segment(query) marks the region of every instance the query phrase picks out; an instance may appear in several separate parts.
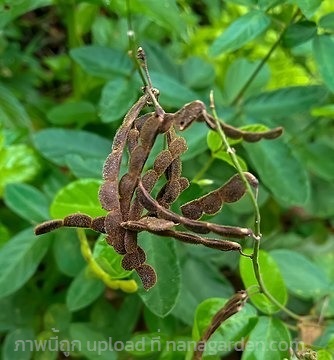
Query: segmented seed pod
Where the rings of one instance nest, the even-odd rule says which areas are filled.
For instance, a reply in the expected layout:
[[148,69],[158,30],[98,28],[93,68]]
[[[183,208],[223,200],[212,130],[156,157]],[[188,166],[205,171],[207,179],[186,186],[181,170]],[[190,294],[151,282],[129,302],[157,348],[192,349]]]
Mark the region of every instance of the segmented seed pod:
[[141,279],[143,286],[145,290],[148,290],[155,285],[157,280],[157,276],[155,270],[151,266],[147,264],[144,264],[139,267],[135,269],[137,273]]
[[146,259],[146,255],[143,249],[139,247],[137,247],[134,252],[125,254],[123,258],[121,263],[123,268],[126,270],[131,270],[139,268],[141,265],[145,263]]
[[36,236],[37,235],[41,235],[55,230],[63,226],[63,220],[58,219],[56,220],[52,220],[46,221],[36,226],[34,230]]

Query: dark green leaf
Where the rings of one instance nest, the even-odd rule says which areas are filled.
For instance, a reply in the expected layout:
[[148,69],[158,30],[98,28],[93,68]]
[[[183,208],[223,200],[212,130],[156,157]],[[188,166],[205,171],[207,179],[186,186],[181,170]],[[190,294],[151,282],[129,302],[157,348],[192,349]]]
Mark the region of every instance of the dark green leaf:
[[100,179],[102,175],[103,164],[105,160],[101,157],[102,158],[89,158],[76,154],[65,155],[66,163],[67,165],[74,175],[78,178],[96,178]]
[[[259,251],[259,263],[262,278],[267,290],[280,304],[285,305],[287,301],[287,293],[284,281],[279,269],[279,268],[274,259],[271,255],[263,250]],[[258,282],[255,276],[251,258],[243,257],[240,258],[240,274],[245,288],[247,289],[253,286],[258,286]],[[274,304],[263,294],[256,294],[251,297],[251,301],[258,309],[267,314],[272,314],[280,310],[278,306]],[[249,248],[243,251],[249,254],[252,252]]]
[[89,74],[107,79],[112,79],[116,75],[129,76],[132,66],[130,59],[125,52],[115,49],[94,45],[90,45],[70,50],[70,56]]
[[69,184],[58,192],[51,205],[50,211],[52,218],[62,218],[70,214],[79,212],[84,213],[93,217],[105,215],[107,213],[102,208],[98,199],[98,193],[101,181],[93,179],[80,179]]
[[[242,356],[243,360],[253,360],[256,353],[256,360],[265,360],[269,359],[274,360],[279,360],[287,358],[290,358],[290,351],[291,341],[290,334],[283,322],[277,318],[271,317],[266,317],[262,316],[259,319],[255,327],[251,332],[247,342],[248,346],[246,346]],[[255,348],[257,352],[254,352]]]
[[225,52],[233,51],[238,49],[249,42],[254,39],[266,30],[270,24],[271,20],[265,13],[257,10],[253,10],[245,15],[241,16],[230,25],[214,42],[210,47],[209,51],[212,56],[216,56],[221,54]]
[[286,285],[290,292],[302,298],[318,298],[327,293],[330,285],[329,281],[322,269],[308,259],[304,256],[294,251],[286,249],[272,250],[270,253],[277,263],[283,277]]
[[215,72],[213,66],[207,62],[206,62],[200,58],[196,57],[189,57],[182,67],[183,75],[185,82],[190,88],[201,89],[212,85],[215,76]]
[[177,301],[179,295],[181,278],[179,262],[175,248],[175,240],[146,233],[141,234],[142,244],[141,244],[147,254],[147,262],[156,270],[157,276],[157,282],[155,286],[148,291],[142,290],[144,289],[139,290],[139,294],[144,303],[152,312],[158,316],[163,317],[170,313],[174,307]]
[[30,342],[34,340],[34,333],[33,329],[29,328],[19,328],[7,334],[3,344],[2,353],[2,359],[5,360],[19,359],[22,360],[30,360],[33,352],[34,348]]
[[138,90],[141,86],[135,86],[129,82],[129,80],[122,78],[117,78],[111,81],[110,81],[104,86],[99,104],[99,116],[101,117],[102,121],[107,123],[119,120],[124,117],[128,110],[136,100],[138,97]]
[[322,217],[330,217],[334,216],[334,183],[323,180],[319,178],[313,178],[311,185],[311,196],[305,208],[311,214],[315,216]]
[[70,286],[67,293],[66,299],[66,303],[68,308],[71,312],[79,310],[88,306],[94,301],[104,292],[105,286],[102,281],[91,274],[88,267],[86,267],[75,277]]
[[14,292],[24,285],[27,281],[34,273],[37,267],[44,256],[50,244],[49,239],[51,238],[46,235],[42,237],[36,237],[33,232],[32,228],[28,228],[15,236],[1,248],[0,257],[0,268],[2,269],[0,275],[0,299]]
[[57,129],[50,128],[38,132],[32,137],[36,148],[41,152],[44,157],[60,166],[66,166],[66,156],[70,154],[76,154],[81,156],[84,158],[90,158],[105,159],[111,149],[110,141],[98,135],[84,131]]
[[76,123],[77,124],[83,124],[94,121],[96,118],[96,111],[95,107],[92,103],[85,101],[79,101],[75,102],[70,102],[61,104],[54,107],[46,114],[51,123],[58,125],[64,125]]
[[325,15],[320,18],[318,23],[319,27],[321,27],[325,29],[330,31],[334,31],[334,12],[332,12],[330,13]]
[[334,36],[326,35],[320,35],[315,38],[313,44],[313,50],[314,56],[318,69],[323,80],[326,85],[331,92],[334,92],[334,64],[332,60],[334,57]]
[[32,223],[36,223],[41,222],[49,218],[49,202],[45,195],[37,189],[30,185],[26,184],[22,184],[8,184],[5,189],[4,196],[4,200],[7,206],[20,216],[25,219]]
[[294,47],[306,42],[307,41],[314,37],[317,33],[317,28],[315,23],[310,21],[299,21],[301,22],[294,23],[289,26],[284,34],[283,39],[283,44],[288,47]]
[[271,141],[263,141],[252,144],[243,143],[249,157],[258,175],[260,180],[273,194],[276,200],[281,204],[285,206],[302,205],[307,201],[310,193],[310,186],[308,177],[305,169],[286,144],[280,140],[273,140]]
[[286,118],[287,115],[291,115],[295,113],[299,113],[308,110],[312,107],[318,105],[324,101],[327,93],[325,88],[321,86],[296,86],[292,87],[289,87],[267,92],[248,98],[245,104],[244,109],[246,113],[254,116],[273,117],[279,117]]
[[43,318],[44,322],[44,328],[46,329],[50,329],[54,328],[59,330],[60,331],[66,331],[68,328],[70,324],[71,318],[71,314],[65,304],[59,303],[54,303],[50,306],[49,306],[44,314]]
[[70,277],[74,277],[82,270],[86,263],[81,254],[80,245],[79,240],[76,233],[74,229],[64,229],[60,232],[59,230],[53,243],[53,251],[56,263],[60,271],[64,274]]

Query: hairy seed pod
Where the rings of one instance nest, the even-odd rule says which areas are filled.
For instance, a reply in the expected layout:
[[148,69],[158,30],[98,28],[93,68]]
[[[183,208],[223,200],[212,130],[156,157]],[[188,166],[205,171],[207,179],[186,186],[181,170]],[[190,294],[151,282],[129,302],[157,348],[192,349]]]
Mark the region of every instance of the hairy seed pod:
[[283,132],[283,128],[282,127],[279,127],[272,129],[266,133],[264,137],[266,138],[264,139],[275,139],[280,136],[281,136]]
[[91,227],[92,219],[91,217],[85,214],[77,213],[73,214],[72,214],[65,217],[63,221],[64,226],[69,227],[89,228]]
[[202,209],[199,207],[197,201],[191,201],[181,206],[181,210],[184,217],[195,220],[200,219],[203,213]]
[[121,263],[123,268],[126,270],[131,270],[139,268],[139,267],[145,263],[146,259],[146,255],[143,249],[139,247],[137,247],[134,252],[125,254],[123,258]]
[[161,124],[160,119],[158,116],[155,115],[146,120],[146,121],[142,127],[142,128],[140,132],[140,138],[142,146],[150,149],[153,145],[154,142],[157,135],[160,124]]
[[118,163],[114,161],[114,154],[112,153],[110,153],[107,157],[105,161],[103,166],[102,175],[104,180],[109,180],[112,182],[117,180],[118,172],[119,168],[119,164]]
[[185,177],[181,177],[180,179],[179,177],[179,181],[181,192],[182,192],[189,187],[190,183],[189,185],[189,180]]
[[161,198],[161,203],[159,200],[158,202],[162,204],[163,203],[167,205],[169,204],[169,205],[173,203],[178,197],[179,196],[181,191],[180,186],[178,179],[174,179],[176,180],[171,180],[168,182],[167,182],[165,188],[164,186],[164,191]]
[[52,220],[46,221],[36,226],[34,230],[36,236],[37,235],[41,235],[50,232],[59,228],[63,226],[63,220],[59,219],[55,220]]
[[153,188],[155,184],[158,180],[158,175],[155,171],[151,169],[152,170],[148,170],[143,176],[141,180],[144,187],[148,192],[152,191]]
[[198,100],[192,102],[185,105],[178,111],[174,114],[174,126],[178,129],[182,131],[186,129],[193,121],[198,120],[205,109],[205,107],[204,103]]
[[124,243],[125,229],[124,229],[119,225],[122,221],[122,217],[119,211],[111,211],[106,215],[105,222],[105,228],[107,235],[108,233],[108,238],[114,248],[118,253],[122,254],[126,253]]
[[99,194],[98,195],[102,208],[108,211],[113,210],[118,205],[119,201],[118,186],[117,181],[112,181],[106,180],[101,186],[99,190]]
[[176,158],[180,156],[185,152],[187,151],[188,147],[185,139],[181,137],[176,137],[168,146],[173,158]]
[[131,153],[136,146],[137,146],[139,137],[139,132],[136,128],[132,128],[129,133],[127,139],[128,148],[130,153]]
[[141,279],[143,286],[145,290],[148,290],[156,284],[157,278],[155,270],[151,266],[147,264],[144,264],[137,268],[136,267],[136,271],[138,275]]
[[164,173],[168,166],[172,163],[173,159],[171,154],[169,150],[164,150],[160,153],[159,153],[154,162],[153,168],[156,173],[160,176]]
[[[125,232],[124,240],[124,243],[125,249],[127,253],[131,253],[135,252],[138,246],[137,243],[137,239],[138,233],[135,231],[130,231],[133,229],[131,229]],[[121,225],[123,228],[123,223]]]
[[172,228],[176,225],[174,222],[163,219],[152,217],[146,216],[148,217],[144,217],[141,219],[136,221],[134,220],[130,220],[122,223],[121,225],[126,229],[127,229],[135,231],[161,231],[168,230]]
[[135,173],[139,170],[140,171],[142,167],[146,160],[148,154],[146,148],[145,148],[141,145],[137,145],[133,150],[131,153],[130,158],[129,169],[129,173]]
[[91,229],[97,232],[101,233],[105,233],[105,216],[100,216],[92,219]]
[[[239,174],[237,174],[232,177],[220,188],[219,193],[220,196],[223,201],[228,203],[232,203],[238,201],[245,194],[246,190],[245,186]],[[252,187],[256,188],[258,185],[258,181],[251,173],[245,172],[244,174],[247,180],[250,184]]]

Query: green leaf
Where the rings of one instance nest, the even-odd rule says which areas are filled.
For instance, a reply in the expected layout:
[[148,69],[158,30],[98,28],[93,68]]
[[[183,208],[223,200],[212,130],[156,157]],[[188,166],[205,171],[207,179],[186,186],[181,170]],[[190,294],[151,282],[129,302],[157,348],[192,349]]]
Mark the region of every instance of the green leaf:
[[325,15],[320,18],[318,22],[318,26],[330,31],[334,32],[334,12],[332,12],[330,13]]
[[330,117],[334,116],[334,105],[330,104],[331,105],[325,105],[320,107],[316,107],[311,110],[311,114],[312,116],[321,117]]
[[107,79],[112,79],[116,75],[128,76],[130,74],[132,66],[130,59],[126,54],[126,52],[111,48],[94,45],[90,45],[70,50],[70,56],[89,74]]
[[[253,360],[256,353],[256,360],[268,360],[266,359],[277,360],[286,359],[290,358],[290,351],[291,341],[290,334],[283,322],[277,318],[261,316],[253,330],[251,332],[247,342],[248,346],[246,346],[242,356],[242,360]],[[253,352],[255,348],[257,352]]]
[[44,326],[45,329],[50,329],[54,328],[62,332],[67,330],[70,324],[71,320],[71,314],[65,304],[59,303],[53,303],[48,307],[43,316]]
[[209,297],[230,297],[233,293],[233,288],[229,283],[214,266],[205,262],[202,260],[194,258],[188,256],[182,267],[182,286],[180,295],[172,314],[183,321],[183,322],[192,326],[195,312],[197,307],[201,302]]
[[160,94],[159,100],[163,106],[170,107],[180,107],[187,103],[192,101],[198,99],[198,95],[190,89],[182,84],[181,82],[174,78],[163,73],[159,73],[152,71],[150,73],[152,82],[156,88],[160,90]]
[[[10,90],[0,84],[0,105],[1,103],[0,113],[1,119],[8,128],[24,127],[30,129],[32,128],[31,122],[29,117],[24,107],[23,106]],[[3,15],[0,10],[0,27],[1,29],[2,17]]]
[[32,223],[36,223],[44,221],[49,218],[49,204],[48,200],[44,194],[32,186],[27,184],[22,184],[8,184],[5,189],[4,196],[4,200],[6,204],[12,211],[16,213],[21,217],[27,220]]
[[110,338],[108,339],[100,332],[96,330],[88,323],[72,323],[70,327],[71,344],[75,344],[77,345],[75,350],[77,351],[86,358],[90,360],[117,360],[117,351],[113,349],[113,342],[110,343]]
[[36,148],[41,152],[44,157],[60,166],[66,166],[66,157],[70,154],[76,154],[81,156],[86,159],[86,158],[105,159],[111,149],[110,141],[98,135],[84,131],[59,129],[55,129],[49,128],[38,132],[32,137]]
[[270,190],[277,201],[284,206],[303,205],[308,200],[310,192],[310,186],[308,177],[304,167],[294,155],[288,145],[280,140],[274,140],[270,141],[263,141],[252,144],[243,143],[249,157],[261,181]]
[[322,103],[326,97],[327,92],[325,88],[321,86],[317,86],[295,86],[283,88],[277,90],[265,92],[247,99],[244,106],[244,109],[247,114],[255,116],[270,117],[276,117],[285,118],[293,114],[307,111],[312,107]]
[[114,279],[119,279],[124,278],[129,276],[134,271],[128,271],[123,269],[121,262],[123,257],[115,251],[113,247],[108,244],[105,239],[104,236],[100,236],[95,244],[93,254],[94,258],[103,270],[107,273]]
[[[234,344],[239,341],[248,334],[253,325],[253,321],[252,320],[256,318],[257,313],[254,307],[249,304],[246,304],[241,311],[224,321],[211,337],[205,347],[204,357],[217,354],[221,355],[228,352],[227,350],[229,347],[233,348]],[[224,306],[228,299],[216,298],[210,298],[203,301],[196,309],[195,318],[192,333],[193,340],[198,341],[210,324],[215,314]],[[217,344],[225,344],[225,351],[220,350]]]
[[328,293],[330,284],[329,280],[323,270],[304,256],[294,251],[285,249],[278,249],[270,252],[270,255],[274,258],[277,263],[287,287],[290,292],[301,298],[318,298],[323,295]]
[[85,101],[77,101],[75,102],[70,102],[61,104],[56,106],[52,108],[47,112],[47,116],[51,123],[55,125],[82,124],[94,121],[96,118],[96,111],[95,107],[92,103]]
[[302,12],[307,18],[311,18],[314,14],[321,4],[323,0],[294,0],[293,2],[299,7]]
[[181,278],[179,262],[175,247],[175,241],[172,239],[161,237],[149,233],[141,234],[141,245],[144,249],[147,255],[147,263],[151,265],[156,270],[157,276],[157,282],[155,286],[148,291],[141,289],[139,290],[139,294],[144,303],[149,309],[152,312],[158,316],[163,317],[169,314],[175,306],[179,295]]
[[76,276],[70,285],[68,291],[67,290],[66,303],[68,308],[71,312],[79,310],[88,306],[100,296],[104,292],[105,287],[102,281],[93,276],[90,272],[88,267],[86,267]]
[[200,58],[196,57],[189,57],[182,66],[183,76],[185,82],[189,88],[202,89],[212,85],[215,77],[215,71],[213,67],[210,63],[206,62]]
[[106,215],[106,211],[102,209],[98,197],[99,188],[102,182],[95,179],[80,179],[69,184],[60,190],[55,197],[51,205],[50,211],[52,218],[62,218],[70,214],[80,212],[94,217]]
[[[257,68],[259,67],[260,61],[250,61],[244,58],[238,58],[230,64],[227,70],[224,80],[224,97],[228,103],[232,103],[241,90]],[[270,73],[269,68],[266,63],[260,70],[254,80],[250,84],[245,92],[243,96],[246,97],[259,92],[268,82],[270,78]]]
[[332,60],[334,57],[334,36],[326,35],[320,35],[315,38],[313,44],[313,52],[316,63],[321,76],[324,82],[328,88],[333,94],[334,90],[334,64]]
[[[259,255],[259,264],[262,278],[267,290],[280,304],[285,305],[287,301],[287,293],[284,281],[279,269],[279,268],[274,259],[271,255],[263,250],[260,250]],[[251,259],[246,257],[242,256],[239,263],[241,277],[246,289],[252,286],[258,286],[258,283],[254,273]],[[251,301],[258,309],[267,314],[272,314],[280,310],[280,308],[274,304],[263,294],[256,294],[251,297]],[[249,248],[243,251],[248,254],[253,253]]]
[[334,185],[333,181],[329,182],[324,180],[320,178],[313,178],[311,183],[312,187],[311,196],[305,207],[305,210],[314,216],[319,217],[330,217],[334,216]]
[[0,275],[0,299],[11,294],[23,286],[34,273],[45,254],[50,244],[49,239],[51,238],[46,235],[42,237],[36,237],[33,232],[32,228],[28,228],[14,236],[14,237],[1,248],[0,257],[0,268],[2,269]]
[[29,342],[34,340],[34,334],[33,329],[29,328],[18,328],[13,331],[8,333],[4,341],[2,351],[2,359],[5,360],[19,359],[22,360],[30,360],[34,349],[33,345]]
[[67,165],[74,175],[78,178],[96,178],[100,179],[102,175],[102,170],[105,159],[101,158],[89,158],[76,154],[70,154],[65,156],[66,162]]
[[221,53],[233,51],[238,49],[249,42],[254,39],[266,30],[270,24],[271,20],[265,13],[257,10],[254,10],[240,17],[231,24],[214,42],[210,47],[209,52],[212,56],[216,56],[221,54]]
[[5,186],[10,183],[15,183],[30,180],[37,174],[40,169],[40,165],[34,152],[31,148],[23,144],[17,145],[13,145],[6,147],[1,147],[0,143],[0,197],[2,197]]
[[107,123],[119,120],[124,117],[130,107],[134,104],[138,97],[137,87],[130,83],[129,79],[119,78],[114,79],[114,80],[107,82],[102,91],[101,99],[99,103],[99,115],[103,122]]
[[285,3],[287,1],[283,0],[258,0],[258,5],[261,10],[266,11],[276,6],[277,5],[281,5]]
[[58,232],[55,240],[53,243],[53,252],[57,266],[62,273],[70,277],[75,277],[82,270],[86,263],[81,255],[80,244],[75,229],[65,229]]
[[284,34],[283,39],[283,44],[287,47],[292,47],[290,48],[297,46],[306,42],[312,38],[317,34],[317,28],[315,23],[310,21],[304,21],[306,20],[295,23],[294,23],[289,26]]
[[148,358],[154,354],[160,353],[164,347],[167,340],[167,336],[158,332],[146,333],[142,332],[132,336],[129,342],[130,346],[127,352],[135,357],[141,358],[145,356]]

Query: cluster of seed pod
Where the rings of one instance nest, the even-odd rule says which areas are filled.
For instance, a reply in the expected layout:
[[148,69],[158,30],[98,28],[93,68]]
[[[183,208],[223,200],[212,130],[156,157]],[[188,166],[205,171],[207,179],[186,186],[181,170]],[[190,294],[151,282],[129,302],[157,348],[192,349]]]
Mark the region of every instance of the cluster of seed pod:
[[[162,236],[171,237],[187,243],[198,244],[224,251],[242,251],[239,243],[227,240],[206,238],[201,235],[212,232],[220,236],[241,239],[252,235],[252,231],[247,228],[220,225],[200,220],[203,213],[211,215],[219,211],[223,204],[238,201],[246,191],[245,185],[239,175],[234,176],[220,188],[206,195],[185,204],[181,207],[182,216],[170,210],[171,205],[190,184],[182,174],[181,155],[188,149],[184,138],[176,134],[174,127],[183,131],[194,121],[205,121],[211,129],[215,129],[213,118],[206,113],[204,104],[199,101],[187,104],[175,113],[165,113],[155,99],[156,111],[139,117],[140,112],[150,101],[156,92],[152,89],[146,89],[144,95],[134,104],[125,117],[114,138],[111,151],[103,166],[103,182],[98,195],[102,207],[107,211],[107,215],[95,218],[79,213],[70,215],[61,220],[51,220],[37,226],[34,232],[38,235],[51,231],[63,226],[89,228],[106,235],[106,240],[118,253],[123,255],[122,265],[124,269],[135,270],[141,279],[145,289],[151,288],[156,282],[156,272],[146,261],[146,255],[143,249],[138,246],[137,237],[139,232],[146,231]],[[223,130],[232,138],[242,138],[246,141],[255,141],[274,138],[281,134],[283,129],[279,128],[256,134],[246,132],[222,123]],[[148,157],[159,134],[164,134],[167,140],[167,149],[162,150],[155,160],[152,168],[145,172],[143,170]],[[126,148],[129,152],[128,171],[119,179],[121,159]],[[150,193],[163,175],[167,179],[155,198]],[[246,179],[255,189],[258,185],[257,179],[251,173],[244,173]],[[192,232],[173,229],[180,225]]]

